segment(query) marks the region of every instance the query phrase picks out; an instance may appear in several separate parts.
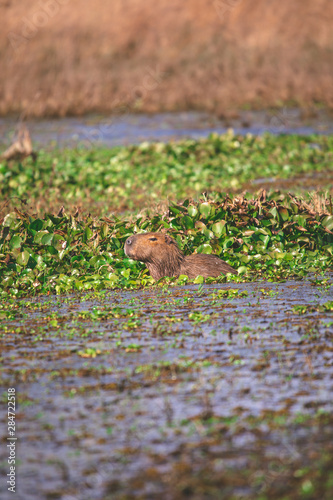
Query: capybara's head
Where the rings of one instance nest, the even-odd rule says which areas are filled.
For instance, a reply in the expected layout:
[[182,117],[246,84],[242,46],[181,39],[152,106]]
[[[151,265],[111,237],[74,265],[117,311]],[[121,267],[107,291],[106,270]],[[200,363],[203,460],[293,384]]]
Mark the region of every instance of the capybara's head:
[[131,236],[126,240],[124,249],[126,255],[132,259],[141,261],[142,262],[157,262],[165,259],[167,255],[174,252],[178,253],[180,252],[176,243],[175,240],[166,234],[160,233],[144,233],[142,234],[136,234]]

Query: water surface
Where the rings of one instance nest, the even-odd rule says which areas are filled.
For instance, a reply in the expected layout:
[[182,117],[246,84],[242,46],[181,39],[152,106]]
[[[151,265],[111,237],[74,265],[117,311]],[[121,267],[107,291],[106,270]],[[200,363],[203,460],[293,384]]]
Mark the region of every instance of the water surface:
[[[230,118],[218,118],[212,115],[200,112],[167,113],[151,115],[138,114],[136,115],[128,114],[109,117],[95,116],[76,118],[53,119],[28,122],[29,129],[36,147],[60,148],[69,147],[88,147],[111,146],[134,144],[146,141],[166,141],[188,138],[198,139],[205,137],[214,132],[222,134],[231,128],[237,133],[242,134],[251,133],[256,135],[268,132],[275,134],[292,133],[306,135],[315,133],[326,134],[333,133],[333,119],[327,112],[320,110],[310,117],[305,117],[300,109],[283,109],[274,111],[243,111]],[[11,119],[0,118],[0,144],[9,145],[17,123]]]
[[[322,415],[333,415],[333,325],[332,306],[333,274],[327,280],[317,279],[279,283],[262,282],[226,285],[194,285],[163,289],[156,287],[134,292],[119,291],[29,299],[12,308],[7,305],[1,309],[3,333],[0,342],[2,360],[1,373],[2,388],[16,387],[19,402],[17,418],[19,469],[19,492],[15,497],[21,500],[64,499],[183,498],[173,480],[179,473],[188,485],[208,467],[213,483],[230,468],[228,479],[253,467],[258,470],[271,460],[279,460],[291,470],[307,467],[310,454],[329,452],[333,427],[306,426],[307,419],[320,419]],[[235,480],[229,492],[256,499],[257,488]],[[6,469],[6,454],[3,445],[0,452],[2,470]],[[275,474],[275,481],[283,487],[285,476]],[[276,487],[270,498],[281,498]],[[4,491],[0,497],[5,500],[13,497]]]

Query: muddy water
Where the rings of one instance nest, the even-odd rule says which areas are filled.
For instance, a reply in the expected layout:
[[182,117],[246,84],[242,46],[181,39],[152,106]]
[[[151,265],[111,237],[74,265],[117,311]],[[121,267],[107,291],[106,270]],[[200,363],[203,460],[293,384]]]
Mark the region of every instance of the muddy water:
[[[28,123],[35,147],[59,148],[70,147],[91,147],[135,144],[145,141],[168,141],[174,139],[207,137],[211,132],[224,133],[231,127],[237,133],[244,134],[248,133],[259,134],[270,132],[275,134],[286,133],[306,134],[319,133],[333,133],[333,117],[323,110],[317,110],[313,115],[305,117],[301,110],[285,108],[277,111],[242,111],[230,118],[218,118],[212,115],[197,112],[169,113],[150,115],[137,115],[125,114],[108,118],[97,116],[78,118],[69,118],[53,120],[32,121]],[[0,119],[0,144],[9,145],[17,123],[13,119]]]
[[[11,308],[8,304],[0,310],[3,332],[0,342],[2,359],[1,382],[3,389],[15,386],[18,399],[17,426],[19,470],[17,499],[51,499],[197,498],[258,498],[259,493],[269,493],[269,498],[282,498],[288,470],[292,480],[325,453],[332,453],[333,423],[331,418],[333,406],[333,274],[323,280],[191,286],[163,289],[155,287],[135,292],[106,292],[95,294],[29,299]],[[0,451],[1,471],[6,472],[6,452],[3,439]],[[277,458],[283,467],[274,473],[264,468]],[[0,490],[2,499],[12,498],[12,493]],[[222,484],[230,496],[218,496]]]

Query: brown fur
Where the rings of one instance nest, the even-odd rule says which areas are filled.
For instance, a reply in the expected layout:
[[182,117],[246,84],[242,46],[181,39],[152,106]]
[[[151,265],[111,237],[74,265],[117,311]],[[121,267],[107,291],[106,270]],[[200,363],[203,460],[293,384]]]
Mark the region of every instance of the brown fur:
[[156,280],[166,276],[173,277],[177,277],[182,274],[187,276],[192,279],[199,275],[206,277],[216,277],[228,273],[237,274],[236,270],[215,255],[201,254],[194,254],[185,256],[178,247],[176,241],[168,235],[160,233],[145,233],[132,236],[125,241],[125,254],[132,259],[144,262],[149,270],[152,277]]

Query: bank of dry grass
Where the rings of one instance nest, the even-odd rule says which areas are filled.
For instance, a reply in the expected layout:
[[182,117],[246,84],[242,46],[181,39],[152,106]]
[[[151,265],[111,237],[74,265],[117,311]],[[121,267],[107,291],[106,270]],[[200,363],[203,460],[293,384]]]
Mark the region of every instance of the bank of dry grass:
[[1,71],[0,94],[0,114],[24,112],[29,116],[80,114],[93,111],[106,112],[122,112],[127,109],[149,112],[180,109],[204,109],[225,114],[245,105],[256,107],[291,103],[307,107],[320,103],[333,107],[332,65],[333,43],[333,6],[331,0],[322,0],[314,3],[309,0],[246,0],[189,0],[183,3],[176,0],[114,0],[108,3],[96,0],[93,4],[87,0],[50,0],[44,3],[23,1],[16,3],[7,0],[0,2],[0,16],[5,27],[0,33],[0,57]]

